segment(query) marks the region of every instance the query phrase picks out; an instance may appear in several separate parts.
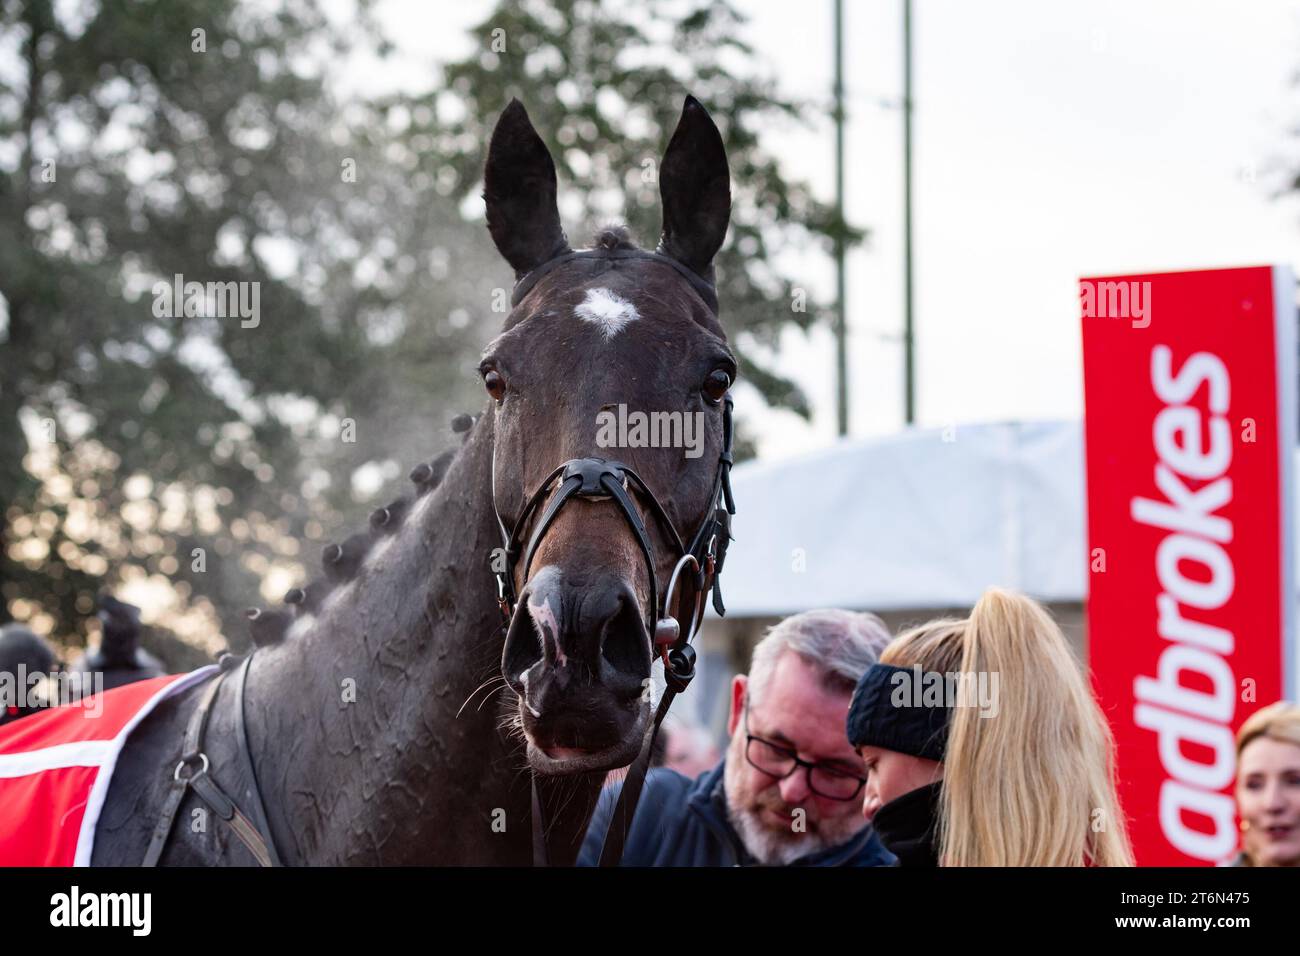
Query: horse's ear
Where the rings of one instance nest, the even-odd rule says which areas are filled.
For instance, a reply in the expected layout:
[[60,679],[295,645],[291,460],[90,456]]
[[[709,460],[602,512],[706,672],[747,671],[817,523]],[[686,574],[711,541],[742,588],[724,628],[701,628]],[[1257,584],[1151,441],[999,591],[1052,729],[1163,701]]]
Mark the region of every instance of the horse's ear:
[[568,250],[568,244],[558,215],[556,169],[548,150],[531,123],[519,99],[512,99],[498,120],[490,141],[485,169],[484,190],[488,228],[498,250],[520,277],[538,265]]
[[660,173],[660,189],[663,208],[663,228],[658,250],[685,264],[698,274],[706,276],[728,229],[731,203],[729,167],[721,134],[705,109],[694,97],[687,95],[680,118],[663,158]]

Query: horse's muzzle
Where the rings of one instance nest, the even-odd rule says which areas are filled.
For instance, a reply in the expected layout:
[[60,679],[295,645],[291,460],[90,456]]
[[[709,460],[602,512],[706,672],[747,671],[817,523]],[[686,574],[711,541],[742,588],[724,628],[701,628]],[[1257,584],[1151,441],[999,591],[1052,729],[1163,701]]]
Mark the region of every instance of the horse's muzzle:
[[639,748],[650,699],[651,643],[635,593],[627,582],[613,573],[582,574],[583,580],[569,582],[561,568],[550,566],[540,569],[526,587],[508,628],[502,660],[503,675],[519,699],[522,724],[530,745],[530,761],[541,772],[575,772],[597,757],[602,761],[626,758],[610,767],[629,763]]

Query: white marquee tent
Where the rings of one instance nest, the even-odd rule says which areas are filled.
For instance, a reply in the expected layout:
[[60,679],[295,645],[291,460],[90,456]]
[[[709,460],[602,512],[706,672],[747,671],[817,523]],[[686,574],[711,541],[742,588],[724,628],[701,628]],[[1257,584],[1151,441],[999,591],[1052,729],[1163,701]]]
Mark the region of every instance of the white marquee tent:
[[878,611],[970,607],[988,585],[1013,587],[1047,602],[1081,603],[1086,582],[1082,439],[1080,422],[1047,421],[954,426],[948,429],[912,429],[881,438],[845,441],[811,455],[773,463],[753,462],[736,467],[732,476],[738,512],[722,581],[728,618],[782,616],[813,607],[848,607]]

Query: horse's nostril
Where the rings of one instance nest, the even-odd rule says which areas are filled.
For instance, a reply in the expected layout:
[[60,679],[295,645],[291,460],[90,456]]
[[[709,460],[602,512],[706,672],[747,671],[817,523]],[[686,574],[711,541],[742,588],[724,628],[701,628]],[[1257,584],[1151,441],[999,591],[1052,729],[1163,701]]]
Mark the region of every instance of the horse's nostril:
[[601,655],[614,670],[626,674],[640,677],[649,675],[651,665],[650,652],[644,626],[641,620],[641,611],[631,594],[621,597],[617,612],[605,622],[601,637]]
[[541,644],[538,640],[534,624],[528,608],[528,603],[525,601],[520,604],[511,620],[503,650],[502,673],[511,684],[518,684],[525,672],[542,659],[543,655]]

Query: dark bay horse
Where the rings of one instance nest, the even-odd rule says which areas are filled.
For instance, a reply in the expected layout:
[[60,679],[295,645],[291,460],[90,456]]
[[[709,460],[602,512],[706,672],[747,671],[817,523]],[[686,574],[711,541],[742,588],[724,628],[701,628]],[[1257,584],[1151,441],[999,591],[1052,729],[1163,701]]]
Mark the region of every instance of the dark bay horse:
[[[269,831],[283,863],[294,865],[417,864],[527,865],[532,856],[530,826],[535,778],[553,864],[572,863],[607,770],[629,763],[647,735],[647,682],[656,650],[657,604],[690,536],[715,513],[720,458],[728,461],[723,401],[737,371],[711,297],[713,260],[729,225],[730,181],[721,136],[704,108],[689,96],[660,166],[663,234],[655,254],[638,249],[619,228],[598,234],[592,255],[573,255],[559,221],[554,163],[519,102],[513,101],[498,120],[487,157],[484,194],[490,235],[520,281],[513,310],[482,358],[486,411],[464,425],[460,449],[413,471],[414,493],[373,514],[370,529],[324,551],[326,579],[286,596],[287,607],[257,613],[250,621],[258,647],[247,666],[243,705],[251,766],[243,761],[233,681],[220,686],[209,713],[204,746],[213,780],[241,806],[260,790]],[[165,700],[134,732],[121,756],[96,827],[93,864],[139,865],[171,790],[184,735],[207,684]],[[668,447],[604,447],[597,442],[601,414],[618,408],[689,415],[701,424],[699,454]],[[218,821],[199,826],[203,804],[186,794],[159,862],[165,865],[252,864],[254,856]],[[620,460],[628,471],[591,471],[592,483],[553,511],[548,507],[572,484],[567,477],[546,481],[563,462]],[[522,520],[527,558],[502,543]],[[683,583],[678,606],[693,606],[690,588],[707,588]]]

